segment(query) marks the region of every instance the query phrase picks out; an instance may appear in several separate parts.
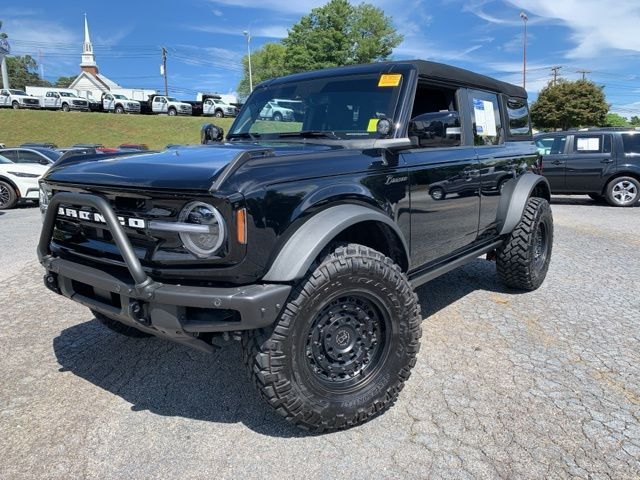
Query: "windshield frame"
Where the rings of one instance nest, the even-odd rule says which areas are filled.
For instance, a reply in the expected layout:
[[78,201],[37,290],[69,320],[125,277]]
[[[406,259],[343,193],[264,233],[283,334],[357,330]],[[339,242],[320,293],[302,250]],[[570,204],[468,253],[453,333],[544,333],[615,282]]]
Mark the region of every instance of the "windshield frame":
[[[248,97],[241,110],[228,131],[227,140],[255,142],[258,138],[262,141],[277,142],[308,141],[321,142],[341,142],[354,143],[371,142],[383,139],[406,138],[406,118],[410,113],[410,105],[413,101],[412,88],[414,91],[417,80],[416,68],[409,64],[401,64],[391,65],[380,63],[375,64],[324,70],[294,75],[266,81],[255,87],[253,93]],[[295,131],[269,132],[252,132],[245,125],[255,123],[259,115],[254,118],[247,112],[252,104],[252,97],[263,95],[265,91],[274,90],[272,100],[278,100],[294,102],[299,100],[282,98],[281,88],[290,84],[294,85],[309,81],[326,79],[369,77],[374,75],[390,74],[402,74],[402,81],[394,93],[392,112],[387,118],[393,123],[394,128],[391,134],[385,136],[372,132],[362,132],[361,136],[353,132],[307,131],[301,129],[301,135],[297,136]],[[303,135],[310,132],[316,135]],[[327,135],[317,135],[319,133],[326,133]]]

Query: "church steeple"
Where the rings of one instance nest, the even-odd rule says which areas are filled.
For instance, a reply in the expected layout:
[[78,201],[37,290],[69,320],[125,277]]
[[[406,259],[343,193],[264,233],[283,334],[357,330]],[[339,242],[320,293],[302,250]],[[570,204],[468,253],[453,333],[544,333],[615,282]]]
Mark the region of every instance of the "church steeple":
[[90,38],[88,25],[86,13],[85,12],[84,19],[84,38],[82,56],[81,65],[80,63],[81,70],[94,75],[98,75],[98,69],[93,51],[93,47]]

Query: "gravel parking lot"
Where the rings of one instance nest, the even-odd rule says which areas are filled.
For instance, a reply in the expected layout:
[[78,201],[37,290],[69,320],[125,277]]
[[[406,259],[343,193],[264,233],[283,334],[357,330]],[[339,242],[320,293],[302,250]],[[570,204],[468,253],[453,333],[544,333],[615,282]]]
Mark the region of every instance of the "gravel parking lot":
[[422,349],[409,383],[394,408],[362,427],[325,435],[308,435],[291,426],[263,405],[241,366],[238,344],[232,343],[211,356],[156,339],[135,340],[119,336],[98,324],[88,310],[45,290],[34,251],[40,224],[38,208],[24,208],[0,213],[0,478],[399,478],[639,478],[640,469],[640,209],[619,209],[598,205],[585,197],[556,197],[552,205],[557,231],[548,279],[540,290],[525,295],[506,290],[495,281],[495,265],[481,259],[418,289],[424,315]]

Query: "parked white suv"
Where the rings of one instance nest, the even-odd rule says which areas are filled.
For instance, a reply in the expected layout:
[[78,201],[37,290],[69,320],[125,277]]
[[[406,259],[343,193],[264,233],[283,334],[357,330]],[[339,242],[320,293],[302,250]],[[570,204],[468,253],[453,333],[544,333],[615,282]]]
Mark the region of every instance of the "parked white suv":
[[63,91],[48,91],[43,98],[43,108],[62,110],[66,112],[73,110],[89,111],[89,101],[72,93]]
[[21,164],[15,163],[3,156],[0,156],[0,210],[13,208],[20,199],[39,200],[39,186],[38,181],[41,176],[48,170],[48,166],[35,163],[25,163]]
[[190,104],[179,101],[173,97],[156,95],[152,99],[152,112],[155,114],[165,113],[171,116],[182,115],[192,115],[192,107]]
[[260,113],[260,117],[264,119],[276,121],[294,121],[294,112],[292,109],[286,108],[278,104],[277,100],[271,100],[264,106]]
[[103,110],[119,114],[128,113],[140,113],[141,109],[140,102],[128,99],[125,95],[120,94],[104,93],[102,99]]
[[37,97],[29,96],[25,91],[17,89],[2,89],[0,92],[0,107],[12,107],[13,109],[28,108],[41,108],[40,100]]

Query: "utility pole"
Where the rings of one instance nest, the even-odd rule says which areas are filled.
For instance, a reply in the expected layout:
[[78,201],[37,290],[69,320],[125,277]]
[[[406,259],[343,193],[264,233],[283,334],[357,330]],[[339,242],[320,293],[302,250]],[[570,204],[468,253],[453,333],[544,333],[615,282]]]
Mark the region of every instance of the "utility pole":
[[524,25],[523,38],[523,88],[527,89],[526,88],[526,58],[527,36],[527,25],[528,17],[525,12],[521,12],[520,17],[522,20]]
[[[7,65],[6,60],[6,56],[10,54],[10,46],[7,37],[7,33],[0,33],[0,72],[2,79],[3,88],[8,89],[10,88]],[[2,23],[0,20],[0,28],[2,27]]]
[[558,73],[561,68],[564,68],[561,66],[553,66],[555,67],[551,67],[551,69],[553,73],[553,85],[556,85],[558,76]]
[[166,66],[167,60],[167,51],[165,47],[162,47],[162,60],[161,73],[163,77],[164,75],[165,92],[165,96],[168,96],[168,89],[167,70]]
[[252,74],[251,53],[250,46],[251,37],[250,32],[246,31],[243,31],[243,35],[247,38],[247,42],[248,62],[249,77],[250,89],[250,93],[251,93],[253,89]]
[[586,75],[591,73],[591,71],[587,70],[579,70],[576,72],[582,74],[582,80],[585,81],[586,79]]

